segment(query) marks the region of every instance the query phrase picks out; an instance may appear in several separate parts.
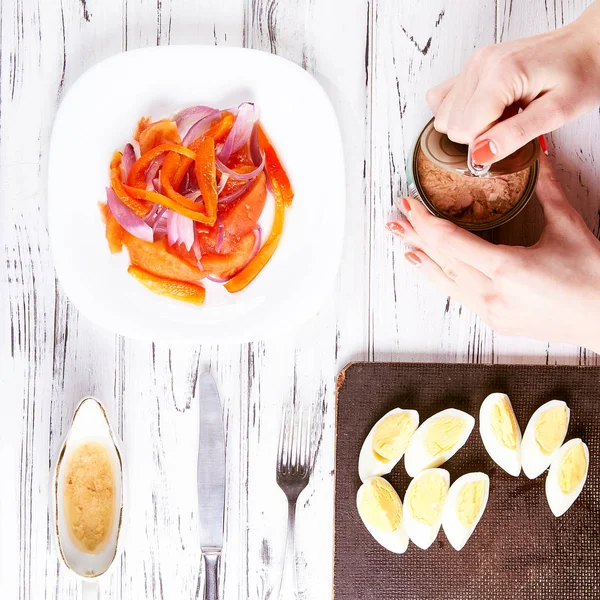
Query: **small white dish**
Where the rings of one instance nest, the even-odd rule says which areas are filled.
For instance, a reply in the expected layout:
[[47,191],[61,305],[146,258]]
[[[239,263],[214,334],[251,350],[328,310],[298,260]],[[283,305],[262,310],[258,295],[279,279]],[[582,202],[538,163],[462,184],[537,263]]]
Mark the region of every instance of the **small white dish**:
[[[50,149],[48,191],[50,240],[58,278],[71,301],[89,319],[108,330],[138,339],[213,343],[238,342],[262,339],[294,329],[315,314],[332,291],[342,252],[345,195],[343,152],[337,120],[331,102],[317,81],[297,65],[274,55],[248,49],[201,46],[173,46],[141,49],[116,55],[97,64],[81,76],[65,96],[55,120]],[[264,126],[288,172],[296,196],[287,214],[283,237],[272,259],[252,284],[238,294],[229,294],[221,285],[207,283],[206,303],[200,307],[154,295],[127,273],[128,253],[110,255],[97,203],[104,202],[111,154],[127,144],[140,117],[162,118],[190,105],[205,104],[224,109],[244,101],[255,102]]]
[[[61,562],[75,575],[85,581],[91,581],[104,576],[112,566],[122,549],[127,506],[125,485],[126,477],[121,440],[113,428],[105,407],[96,398],[88,397],[82,400],[76,408],[67,434],[63,441],[51,471],[50,492],[51,501],[50,506],[54,537]],[[90,551],[71,537],[68,522],[65,496],[69,469],[72,459],[79,449],[86,444],[102,447],[110,463],[114,478],[114,507],[108,537],[97,550]]]

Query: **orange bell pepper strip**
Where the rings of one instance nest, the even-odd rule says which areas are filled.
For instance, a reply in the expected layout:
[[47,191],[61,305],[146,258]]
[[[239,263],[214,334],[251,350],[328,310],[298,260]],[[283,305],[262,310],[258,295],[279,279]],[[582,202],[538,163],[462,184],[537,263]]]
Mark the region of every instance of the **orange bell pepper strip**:
[[274,191],[278,188],[284,200],[286,206],[290,207],[294,194],[292,187],[286,172],[282,165],[276,152],[261,126],[259,124],[258,129],[258,136],[259,146],[265,155],[265,169],[272,187]]
[[[236,118],[230,113],[224,113],[222,117],[212,124],[211,128],[189,145],[190,150],[196,152],[202,140],[208,137],[212,137],[217,142],[223,141],[233,126]],[[194,161],[183,158],[180,162],[179,168],[172,179],[174,188],[178,189],[185,175]]]
[[124,185],[123,187],[127,193],[133,198],[140,200],[145,200],[163,206],[172,210],[197,222],[213,225],[216,221],[216,215],[210,217],[201,212],[203,205],[200,203],[195,203],[188,199],[185,200],[195,208],[189,208],[164,195],[159,193],[132,187]]
[[180,257],[173,254],[165,238],[155,242],[145,242],[124,231],[123,242],[128,251],[130,260],[133,265],[138,267],[157,276],[174,280],[196,283],[207,275]]
[[180,145],[170,144],[167,143],[156,146],[138,158],[131,168],[128,178],[128,185],[144,189],[146,188],[146,181],[145,174],[152,161],[164,152],[171,152],[183,155],[187,157],[191,160],[195,160],[195,153],[188,148]]
[[202,305],[205,300],[205,288],[201,286],[186,282],[162,278],[137,267],[132,265],[128,269],[128,273],[134,277],[147,288],[154,293],[178,300],[198,305]]
[[110,180],[112,188],[121,201],[139,217],[145,217],[149,211],[148,206],[143,202],[139,202],[139,199],[132,198],[127,192],[121,180],[121,166],[122,154],[119,152],[114,152],[110,167]]
[[167,143],[172,143],[177,145],[181,145],[181,138],[178,129],[177,124],[169,119],[163,119],[149,124],[147,119],[139,122],[135,138],[139,143],[141,155],[144,154],[156,146]]
[[211,137],[205,137],[200,143],[197,150],[195,164],[195,174],[204,203],[207,216],[217,216],[218,198],[216,176],[215,149],[215,140]]
[[100,210],[102,215],[103,222],[106,224],[105,233],[108,243],[110,251],[113,255],[122,251],[124,230],[109,209],[107,204],[99,203]]
[[270,260],[279,244],[283,230],[285,211],[285,202],[281,194],[275,193],[275,199],[276,205],[273,225],[269,236],[265,244],[243,269],[227,282],[224,286],[230,293],[235,293],[240,291],[247,287],[258,275]]
[[165,159],[160,174],[162,188],[165,195],[182,206],[190,210],[197,212],[206,212],[204,206],[204,202],[196,202],[184,196],[176,191],[172,182],[178,168],[181,158],[175,153],[169,153]]

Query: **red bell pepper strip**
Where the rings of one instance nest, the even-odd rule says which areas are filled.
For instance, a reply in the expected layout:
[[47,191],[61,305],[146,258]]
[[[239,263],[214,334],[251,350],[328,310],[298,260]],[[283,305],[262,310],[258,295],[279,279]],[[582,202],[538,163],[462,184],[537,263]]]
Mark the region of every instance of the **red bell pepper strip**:
[[286,172],[282,165],[276,152],[261,126],[259,124],[258,129],[258,136],[259,146],[265,155],[265,170],[275,194],[278,189],[287,207],[291,205],[294,194],[293,190]]

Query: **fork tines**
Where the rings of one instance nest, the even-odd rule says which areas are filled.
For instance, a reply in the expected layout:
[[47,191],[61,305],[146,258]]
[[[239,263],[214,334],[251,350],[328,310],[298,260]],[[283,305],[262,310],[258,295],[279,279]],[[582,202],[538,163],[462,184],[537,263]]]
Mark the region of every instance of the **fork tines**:
[[282,420],[279,441],[277,465],[278,476],[291,475],[300,475],[304,477],[309,474],[311,466],[311,406],[302,407],[290,402],[283,410]]

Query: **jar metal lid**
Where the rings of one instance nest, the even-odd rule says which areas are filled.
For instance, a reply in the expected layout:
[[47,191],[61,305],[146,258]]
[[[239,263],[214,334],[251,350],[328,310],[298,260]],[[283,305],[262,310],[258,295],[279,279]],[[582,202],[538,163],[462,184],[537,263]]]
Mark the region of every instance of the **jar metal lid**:
[[[425,127],[420,137],[421,148],[427,158],[442,168],[468,176],[473,176],[468,166],[468,146],[464,144],[459,144],[449,139],[447,135],[439,132],[433,126],[433,118]],[[518,172],[532,165],[539,158],[540,148],[538,140],[534,139],[518,150],[504,159],[492,164],[486,176],[498,176]]]

